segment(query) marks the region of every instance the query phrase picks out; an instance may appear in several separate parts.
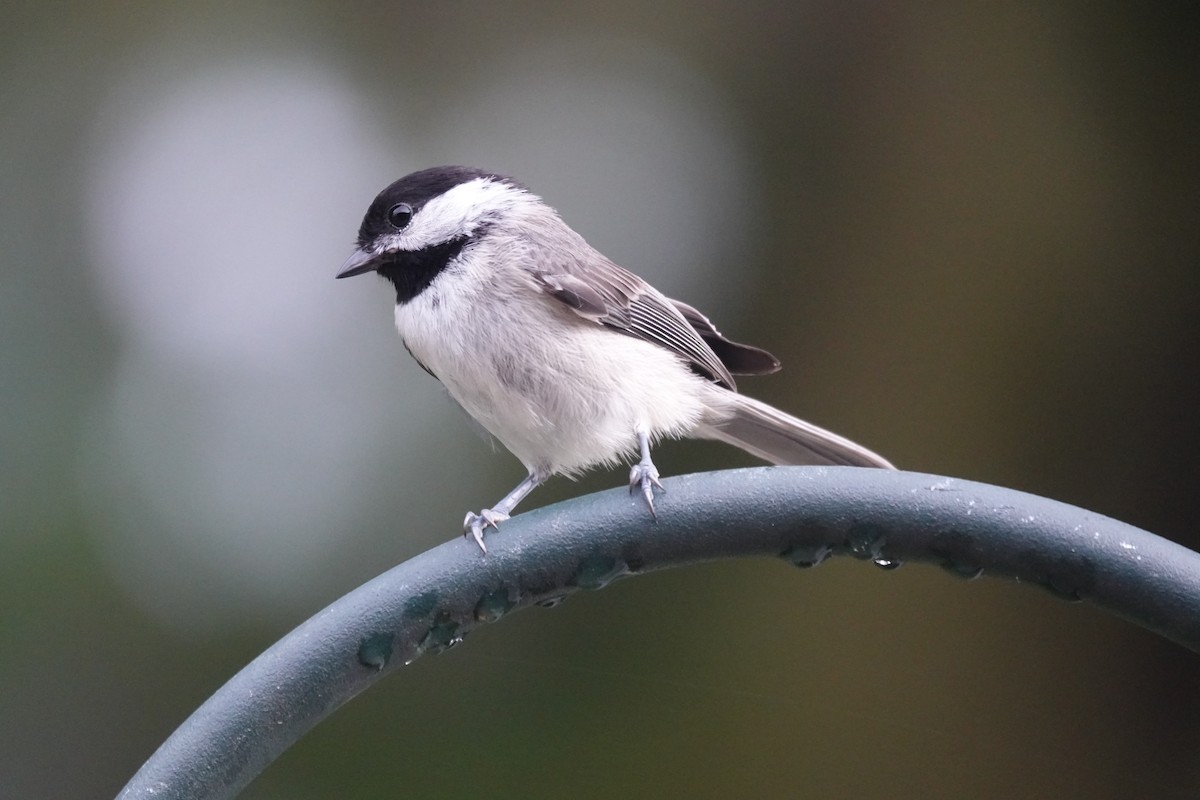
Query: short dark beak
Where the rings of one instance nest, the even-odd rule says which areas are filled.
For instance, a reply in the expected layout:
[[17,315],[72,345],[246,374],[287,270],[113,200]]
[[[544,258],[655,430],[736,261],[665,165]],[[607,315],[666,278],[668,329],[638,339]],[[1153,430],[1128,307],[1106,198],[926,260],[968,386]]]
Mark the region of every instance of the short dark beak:
[[335,277],[339,279],[358,275],[374,271],[377,258],[375,254],[367,252],[360,249],[354,252],[342,266],[340,271]]

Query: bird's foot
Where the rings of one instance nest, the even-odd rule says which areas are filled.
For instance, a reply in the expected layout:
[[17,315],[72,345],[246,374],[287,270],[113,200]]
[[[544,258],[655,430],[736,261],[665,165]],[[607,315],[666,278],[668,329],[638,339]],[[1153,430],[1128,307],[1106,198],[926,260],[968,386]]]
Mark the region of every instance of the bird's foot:
[[467,513],[464,520],[464,536],[472,538],[485,554],[487,550],[483,536],[485,530],[489,527],[497,529],[499,523],[509,519],[509,514],[489,509],[483,509],[479,513],[471,512]]
[[654,506],[654,487],[661,491],[666,492],[659,480],[659,474],[657,469],[651,461],[642,461],[632,467],[630,475],[630,493],[640,490],[645,499],[653,518],[657,521],[657,516]]

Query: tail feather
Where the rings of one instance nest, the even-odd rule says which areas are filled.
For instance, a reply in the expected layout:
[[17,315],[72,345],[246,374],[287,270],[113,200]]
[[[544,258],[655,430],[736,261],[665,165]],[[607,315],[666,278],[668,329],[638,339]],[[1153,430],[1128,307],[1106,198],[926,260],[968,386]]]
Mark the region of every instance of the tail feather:
[[703,423],[696,434],[701,437],[718,440],[733,445],[773,464],[841,465],[895,469],[893,465],[881,456],[845,438],[787,414],[771,406],[746,396],[723,390],[728,396],[727,414],[714,421]]

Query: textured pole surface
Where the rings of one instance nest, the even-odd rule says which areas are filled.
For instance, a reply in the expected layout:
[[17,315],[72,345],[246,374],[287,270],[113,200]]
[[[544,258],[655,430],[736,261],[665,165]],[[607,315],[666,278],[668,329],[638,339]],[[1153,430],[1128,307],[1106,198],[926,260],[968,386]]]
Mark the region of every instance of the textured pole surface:
[[990,485],[914,473],[852,468],[776,467],[690,475],[665,480],[668,492],[657,499],[658,523],[652,523],[642,500],[621,489],[597,493],[519,515],[488,535],[488,555],[461,537],[421,554],[352,591],[294,630],[238,673],[178,728],[125,787],[119,798],[233,798],[274,759],[332,711],[399,666],[455,643],[473,627],[532,604],[552,602],[578,589],[597,589],[622,576],[721,558],[754,555],[776,556],[801,566],[815,565],[830,555],[848,555],[886,565],[907,561],[934,563],[968,579],[983,574],[1039,585],[1064,598],[1089,602],[1200,652],[1200,554],[1124,523],[1051,500]]

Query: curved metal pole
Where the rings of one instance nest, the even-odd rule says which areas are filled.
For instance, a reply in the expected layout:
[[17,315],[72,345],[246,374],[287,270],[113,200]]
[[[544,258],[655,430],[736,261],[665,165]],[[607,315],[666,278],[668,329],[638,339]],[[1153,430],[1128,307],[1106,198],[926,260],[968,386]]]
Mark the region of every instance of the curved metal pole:
[[933,563],[967,579],[983,574],[1039,585],[1064,598],[1089,602],[1194,650],[1200,650],[1200,554],[1119,521],[1047,499],[980,483],[913,473],[854,468],[776,467],[690,475],[668,479],[654,524],[640,499],[618,489],[575,499],[517,516],[488,537],[488,555],[460,537],[409,560],[356,589],[298,627],[238,673],[178,728],[125,787],[119,798],[233,798],[275,758],[331,712],[387,674],[419,656],[454,645],[475,626],[536,603],[553,603],[578,589],[598,589],[622,576],[720,558],[754,555],[778,556],[799,566],[814,566],[830,555],[847,555],[889,566],[906,560]]

